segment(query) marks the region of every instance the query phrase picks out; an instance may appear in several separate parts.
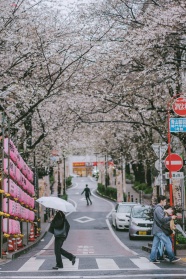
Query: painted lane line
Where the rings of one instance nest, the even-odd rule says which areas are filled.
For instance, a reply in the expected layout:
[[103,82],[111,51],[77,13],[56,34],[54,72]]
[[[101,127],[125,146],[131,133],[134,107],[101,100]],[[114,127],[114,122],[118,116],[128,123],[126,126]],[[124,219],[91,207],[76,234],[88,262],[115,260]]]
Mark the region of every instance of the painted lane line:
[[99,270],[119,270],[119,268],[113,259],[104,259],[98,258],[100,259],[96,259],[96,260]]
[[147,269],[160,269],[159,267],[151,262],[146,258],[145,257],[141,257],[137,259],[132,259],[132,258],[130,259],[135,265],[139,267],[139,269],[144,269],[142,270]]
[[44,263],[45,259],[41,260],[42,259],[36,259],[35,257],[31,257],[19,270],[18,268],[18,272],[23,272],[34,271],[38,271],[38,270],[43,263]]

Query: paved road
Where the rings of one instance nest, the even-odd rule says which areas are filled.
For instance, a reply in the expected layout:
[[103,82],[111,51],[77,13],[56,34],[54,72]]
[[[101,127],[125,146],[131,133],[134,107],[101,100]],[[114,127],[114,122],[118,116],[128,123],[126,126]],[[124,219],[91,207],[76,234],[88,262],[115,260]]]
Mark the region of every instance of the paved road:
[[[0,266],[0,278],[22,278],[27,279],[32,278],[125,278],[179,278],[185,278],[186,266],[184,262],[180,262],[176,264],[162,263],[156,266],[148,261],[149,254],[141,250],[141,246],[150,240],[140,240],[130,241],[128,237],[128,232],[123,231],[115,232],[111,225],[110,213],[114,207],[115,203],[98,197],[95,193],[96,183],[93,179],[87,178],[78,178],[74,180],[74,186],[68,190],[69,199],[74,203],[77,208],[77,212],[72,213],[67,217],[71,225],[71,229],[67,240],[64,244],[64,248],[76,255],[77,260],[73,267],[68,259],[63,259],[64,269],[56,271],[51,269],[55,264],[55,259],[53,249],[53,237],[49,232],[41,242],[28,253],[9,263]],[[87,182],[93,193],[91,197],[93,204],[87,207],[85,197],[81,193]]]

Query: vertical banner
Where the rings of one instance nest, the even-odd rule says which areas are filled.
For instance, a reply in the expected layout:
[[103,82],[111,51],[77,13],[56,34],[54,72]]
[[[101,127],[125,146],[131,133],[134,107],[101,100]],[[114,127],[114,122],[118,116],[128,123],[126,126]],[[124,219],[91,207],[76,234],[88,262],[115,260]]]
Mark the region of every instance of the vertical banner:
[[123,202],[123,194],[122,179],[122,174],[121,170],[116,170],[116,180],[117,196],[117,202]]
[[180,208],[182,204],[181,197],[181,180],[179,179],[172,179],[172,183],[173,195],[173,200],[174,206],[179,206]]

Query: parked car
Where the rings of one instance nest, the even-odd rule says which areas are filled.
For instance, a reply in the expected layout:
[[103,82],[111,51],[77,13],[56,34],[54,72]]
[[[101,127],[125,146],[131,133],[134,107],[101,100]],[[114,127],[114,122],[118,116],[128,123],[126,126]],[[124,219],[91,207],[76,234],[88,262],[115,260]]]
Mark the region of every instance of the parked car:
[[136,238],[137,237],[152,237],[152,233],[151,235],[152,230],[152,226],[153,222],[152,217],[152,207],[148,205],[136,205],[132,208],[130,216],[128,215],[130,219],[129,226],[129,238],[132,239]]
[[130,218],[129,218],[131,211],[132,207],[137,204],[134,202],[119,202],[121,203],[117,203],[115,208],[112,212],[112,224],[115,228],[116,230],[123,229],[128,229],[129,227],[129,222]]

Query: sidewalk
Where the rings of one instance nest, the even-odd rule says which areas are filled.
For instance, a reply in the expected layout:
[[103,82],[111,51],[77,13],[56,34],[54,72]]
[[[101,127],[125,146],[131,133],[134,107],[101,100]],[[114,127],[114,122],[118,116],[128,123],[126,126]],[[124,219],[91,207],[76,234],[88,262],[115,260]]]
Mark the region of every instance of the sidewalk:
[[[140,201],[140,197],[139,193],[138,193],[132,188],[133,184],[132,184],[126,180],[126,195],[127,193],[127,196],[130,191],[130,196],[133,196],[133,200],[135,203],[136,199],[139,203]],[[151,197],[150,199],[146,199],[142,197],[142,203],[149,205],[151,204]]]
[[0,259],[0,265],[4,264],[20,256],[20,255],[25,253],[33,247],[38,244],[39,241],[44,237],[47,232],[50,225],[50,223],[46,222],[41,222],[41,231],[40,236],[36,238],[34,242],[29,242],[28,245],[27,245],[20,249],[16,251],[10,252],[9,252],[5,255],[3,259]]

